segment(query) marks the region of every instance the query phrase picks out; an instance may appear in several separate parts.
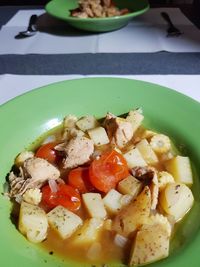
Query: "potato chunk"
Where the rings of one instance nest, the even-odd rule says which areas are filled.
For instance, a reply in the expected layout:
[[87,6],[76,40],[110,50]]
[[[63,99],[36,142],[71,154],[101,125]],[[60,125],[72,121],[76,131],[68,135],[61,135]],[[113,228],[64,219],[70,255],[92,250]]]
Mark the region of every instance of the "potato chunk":
[[86,220],[81,228],[74,234],[72,243],[81,245],[85,244],[88,244],[93,242],[98,239],[99,234],[104,222],[103,219],[97,218],[92,218]]
[[59,235],[62,239],[65,239],[71,236],[77,229],[82,223],[82,219],[78,216],[72,212],[68,210],[62,206],[57,206],[57,207],[50,211],[47,215],[49,224]]
[[165,166],[168,172],[170,172],[174,178],[176,182],[181,183],[187,184],[188,185],[192,185],[193,183],[193,178],[192,171],[189,158],[187,157],[180,156],[176,156],[165,163]]
[[111,189],[106,195],[103,199],[104,204],[107,211],[112,215],[118,213],[122,206],[121,200],[120,202],[122,195],[123,194],[121,194],[117,191],[115,189]]
[[142,188],[142,184],[139,180],[134,177],[131,175],[119,182],[118,187],[119,192],[125,195],[125,194],[132,195],[134,197],[136,197],[140,192]]
[[160,203],[165,212],[170,215],[174,216],[175,221],[177,221],[183,218],[186,213],[190,210],[193,204],[194,200],[194,198],[192,192],[189,187],[184,184],[178,183],[172,183],[167,185],[165,188],[161,193],[160,198]]
[[85,132],[86,131],[90,129],[92,129],[98,126],[99,124],[97,120],[94,116],[90,115],[83,117],[76,122],[77,127],[81,130]]
[[86,193],[82,195],[83,201],[88,212],[91,217],[100,218],[105,218],[107,214],[105,209],[103,201],[101,195],[98,193]]
[[144,118],[143,114],[142,116],[142,111],[141,109],[137,109],[135,110],[131,110],[128,115],[126,119],[129,122],[131,122],[133,129],[133,133],[135,133],[137,129],[138,129],[142,122]]
[[158,159],[155,153],[146,139],[142,139],[136,146],[136,147],[140,152],[142,156],[147,163],[148,164],[154,164],[158,162]]
[[47,234],[48,224],[47,217],[44,211],[39,207],[22,201],[20,208],[19,221],[18,227],[20,232],[25,235],[30,242],[37,243],[41,242],[46,238]]
[[133,232],[139,228],[147,219],[149,217],[151,204],[151,195],[150,190],[148,186],[146,186],[140,194],[129,204],[121,209],[119,213],[116,216],[113,221],[113,230],[117,232],[117,233],[126,237],[127,237]]
[[96,146],[99,146],[107,144],[110,142],[107,134],[105,129],[102,127],[98,127],[88,130],[88,133],[90,137],[93,141]]
[[135,148],[130,150],[124,154],[123,155],[127,162],[129,168],[138,167],[138,166],[141,167],[147,166],[147,164],[143,157],[142,156],[140,152],[137,148]]
[[152,262],[157,261],[168,256],[169,252],[169,232],[165,224],[157,223],[158,224],[148,225],[143,225],[143,227],[137,233],[132,249],[129,264],[129,266],[141,265],[148,264]]

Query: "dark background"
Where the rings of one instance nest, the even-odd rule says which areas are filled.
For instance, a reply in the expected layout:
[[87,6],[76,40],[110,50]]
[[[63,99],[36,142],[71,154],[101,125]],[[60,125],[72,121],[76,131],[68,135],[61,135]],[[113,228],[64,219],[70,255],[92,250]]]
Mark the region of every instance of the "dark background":
[[[151,6],[178,6],[182,5],[189,4],[193,3],[193,5],[199,4],[200,2],[200,0],[164,0],[149,0]],[[0,0],[0,5],[44,5],[50,1],[48,0]]]

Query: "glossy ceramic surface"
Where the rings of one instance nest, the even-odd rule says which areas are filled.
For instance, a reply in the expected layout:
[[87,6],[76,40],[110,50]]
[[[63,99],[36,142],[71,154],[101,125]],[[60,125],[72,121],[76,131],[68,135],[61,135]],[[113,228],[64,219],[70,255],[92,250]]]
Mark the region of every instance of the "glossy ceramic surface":
[[[89,114],[93,114],[99,118],[105,115],[107,111],[117,114],[122,114],[130,110],[131,108],[142,107],[145,118],[144,123],[147,127],[160,131],[169,135],[184,154],[190,157],[193,165],[194,177],[195,182],[193,188],[195,199],[195,204],[192,210],[188,215],[184,223],[180,226],[176,236],[172,242],[170,256],[166,259],[148,266],[171,267],[200,267],[200,261],[199,251],[200,243],[200,235],[199,231],[200,223],[200,185],[199,176],[200,172],[199,168],[200,164],[200,140],[199,136],[200,130],[199,118],[200,112],[200,104],[189,98],[172,90],[153,84],[134,80],[102,77],[103,78],[90,78],[77,80],[67,81],[48,85],[16,98],[8,102],[0,107],[0,120],[1,124],[0,137],[0,191],[3,192],[3,186],[6,174],[8,173],[16,155],[27,147],[42,134],[46,131],[59,124],[64,116],[68,114],[75,114],[78,116]],[[51,255],[39,246],[29,243],[17,230],[15,226],[10,219],[10,215],[11,203],[0,193],[0,265],[8,267],[20,266],[33,267],[35,266],[40,267],[79,267],[92,266],[77,262],[73,262],[69,259],[63,259],[56,255]],[[124,265],[117,263],[108,264],[109,267],[120,267]]]
[[107,18],[78,18],[70,16],[70,11],[78,7],[78,0],[52,0],[45,6],[47,13],[59,19],[65,20],[69,24],[75,28],[87,31],[96,32],[103,32],[115,30],[124,27],[129,21],[135,17],[144,13],[149,9],[149,5],[147,0],[122,0],[124,1],[116,0],[114,1],[117,7],[122,8],[128,8],[131,12],[127,15],[111,17]]

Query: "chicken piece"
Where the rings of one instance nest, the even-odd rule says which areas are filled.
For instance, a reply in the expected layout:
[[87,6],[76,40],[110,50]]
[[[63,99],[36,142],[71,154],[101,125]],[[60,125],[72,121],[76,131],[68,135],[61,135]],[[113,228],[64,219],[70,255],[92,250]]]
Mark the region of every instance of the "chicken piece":
[[106,9],[107,13],[106,11],[107,14],[107,17],[119,16],[120,15],[120,11],[115,7],[113,6],[111,6]]
[[25,161],[22,167],[19,168],[19,174],[17,175],[12,172],[9,175],[10,192],[9,193],[10,197],[14,197],[17,199],[24,194],[27,189],[32,188],[39,188],[47,181],[51,179],[55,179],[54,180],[58,179],[60,175],[60,171],[55,167],[47,161],[44,159],[34,157],[26,160]]
[[143,185],[148,185],[150,189],[151,193],[151,209],[155,209],[157,205],[158,201],[159,189],[157,173],[154,167],[136,167],[132,169],[132,175],[139,180],[145,184]]
[[149,185],[151,182],[154,176],[154,170],[151,166],[151,168],[147,166],[143,167],[136,167],[132,168],[132,170],[131,171],[133,176],[139,180],[143,182],[144,182],[145,185]]
[[107,7],[110,7],[111,5],[111,0],[102,0],[103,5]]
[[79,4],[78,8],[75,9],[71,11],[71,15],[77,17],[87,18],[100,17],[105,17],[116,16],[126,14],[129,12],[128,9],[124,9],[120,10],[113,4],[111,0],[79,0],[78,3]]
[[112,142],[116,144],[119,148],[122,148],[132,139],[133,135],[133,128],[131,123],[122,118],[116,117],[109,113],[107,115],[104,123],[109,137]]
[[50,179],[54,179],[55,180],[59,178],[60,174],[59,170],[51,164],[46,160],[41,158],[34,157],[29,159],[24,162],[24,169],[26,172],[28,177],[30,177],[35,181],[41,182],[46,181]]
[[65,155],[66,153],[66,157],[64,160],[64,168],[73,168],[86,163],[90,160],[90,156],[93,154],[94,150],[94,145],[93,141],[83,136],[78,136],[76,137],[71,139],[66,145],[64,149]]
[[30,158],[34,157],[34,153],[31,151],[23,151],[16,157],[15,161],[15,165],[19,166],[18,167],[23,165],[23,164],[25,161],[26,160],[29,158]]

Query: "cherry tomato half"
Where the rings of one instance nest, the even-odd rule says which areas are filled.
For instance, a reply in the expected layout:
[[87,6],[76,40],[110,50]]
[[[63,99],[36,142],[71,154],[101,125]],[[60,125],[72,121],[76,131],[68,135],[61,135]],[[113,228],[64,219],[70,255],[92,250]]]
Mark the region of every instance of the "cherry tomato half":
[[91,183],[89,177],[89,168],[87,167],[79,167],[70,171],[68,175],[68,181],[69,185],[73,186],[73,187],[78,189],[80,193],[84,193],[94,191],[94,188]]
[[126,160],[124,158],[121,154],[114,150],[108,152],[106,152],[102,154],[100,158],[93,161],[90,166],[89,170],[90,180],[93,186],[100,191],[107,193],[110,190],[116,187],[117,183],[121,180],[125,178],[129,175],[129,172]]
[[53,142],[45,144],[41,146],[40,146],[36,152],[35,156],[41,158],[45,159],[49,162],[52,163],[56,163],[57,159],[57,155],[55,149],[54,151],[54,147],[58,144],[56,142]]
[[59,205],[60,205],[70,210],[71,211],[75,211],[79,209],[81,205],[81,198],[79,192],[74,188],[68,185],[64,184],[60,184],[58,185],[58,189],[56,192],[52,192],[48,184],[42,188],[42,204],[46,206],[51,209]]

